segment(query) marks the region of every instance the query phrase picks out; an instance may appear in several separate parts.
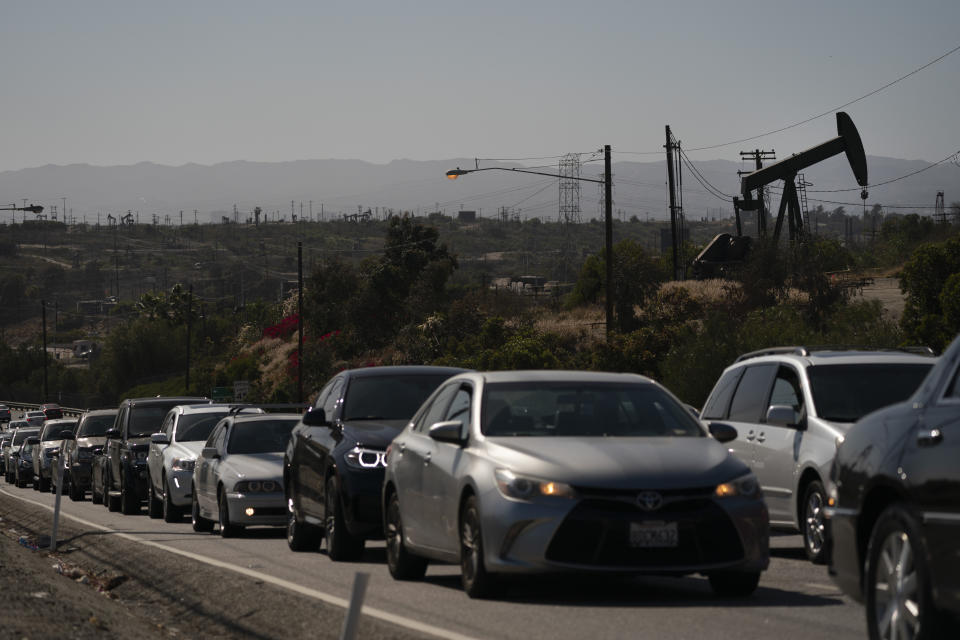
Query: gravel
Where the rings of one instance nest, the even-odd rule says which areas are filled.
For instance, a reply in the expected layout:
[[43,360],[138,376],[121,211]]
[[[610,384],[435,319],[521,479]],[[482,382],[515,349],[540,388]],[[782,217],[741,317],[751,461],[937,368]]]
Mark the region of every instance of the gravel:
[[[61,519],[57,553],[47,551],[50,511],[0,494],[0,638],[130,638],[134,633],[139,640],[182,637],[290,639],[297,638],[339,638],[346,610],[238,574],[112,536],[109,532],[87,529],[70,520]],[[405,640],[425,637],[372,619],[362,618],[357,637]]]

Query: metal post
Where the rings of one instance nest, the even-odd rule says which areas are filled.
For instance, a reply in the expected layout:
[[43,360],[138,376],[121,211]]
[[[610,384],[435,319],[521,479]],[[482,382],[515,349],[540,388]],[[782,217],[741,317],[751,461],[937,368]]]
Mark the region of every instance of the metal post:
[[[58,526],[60,511],[62,491],[63,477],[64,469],[60,455],[55,455],[56,464],[57,468],[56,473],[56,488],[53,524],[51,538],[49,548],[51,552],[55,552],[57,544]],[[62,447],[60,452],[56,452],[57,454],[62,453]]]
[[355,579],[351,594],[350,601],[340,636],[340,640],[354,640],[357,633],[362,606],[369,578],[369,574],[364,572],[356,572]]
[[613,277],[613,242],[612,219],[612,180],[611,157],[611,145],[604,145],[604,154],[605,180],[604,184],[605,198],[605,232],[606,268],[606,302],[605,306],[606,326],[606,333],[608,337],[613,332],[613,304],[614,300]]
[[666,144],[668,180],[669,200],[672,240],[672,254],[673,276],[674,281],[678,279],[678,225],[675,196],[674,167],[672,135],[669,124],[666,127]]
[[298,393],[298,403],[303,403],[303,370],[302,366],[303,362],[303,271],[302,248],[302,242],[297,242],[298,254],[298,340],[297,363]]
[[185,381],[185,391],[189,396],[190,390],[190,374],[191,352],[191,339],[192,317],[192,308],[193,286],[191,283],[189,289],[188,305],[186,323],[187,332],[186,339],[186,358]]

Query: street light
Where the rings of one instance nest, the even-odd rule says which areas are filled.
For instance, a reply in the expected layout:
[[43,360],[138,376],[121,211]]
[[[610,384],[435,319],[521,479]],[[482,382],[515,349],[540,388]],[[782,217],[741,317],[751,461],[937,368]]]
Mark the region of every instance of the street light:
[[604,184],[605,200],[604,204],[605,220],[605,245],[606,257],[605,264],[606,272],[605,320],[607,336],[611,333],[613,326],[613,286],[612,205],[611,145],[604,145],[604,179],[599,179],[569,176],[519,168],[493,167],[466,169],[457,168],[447,171],[445,175],[449,179],[454,180],[466,174],[482,171],[497,170],[538,175]]

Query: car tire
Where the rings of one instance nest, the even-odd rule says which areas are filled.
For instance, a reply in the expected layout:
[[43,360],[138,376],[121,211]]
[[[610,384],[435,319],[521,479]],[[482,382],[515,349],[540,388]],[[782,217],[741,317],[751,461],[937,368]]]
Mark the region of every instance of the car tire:
[[120,509],[123,515],[134,515],[140,512],[140,506],[139,501],[132,491],[128,489],[126,481],[121,480],[120,497]]
[[460,532],[460,556],[461,580],[464,591],[470,598],[481,599],[493,597],[498,591],[497,579],[494,575],[487,572],[484,560],[484,548],[482,538],[482,528],[476,496],[469,496],[461,507],[459,528]]
[[148,504],[148,517],[152,519],[159,519],[163,514],[163,505],[160,499],[157,495],[153,485],[152,478],[148,478],[149,491]]
[[708,579],[711,587],[715,594],[722,597],[745,597],[751,595],[756,589],[759,583],[761,572],[755,572],[719,571],[708,574]]
[[91,482],[91,503],[96,505],[98,504],[102,504],[103,500],[102,488],[100,492],[97,489],[97,485],[96,481],[92,477]]
[[71,500],[76,502],[83,501],[85,492],[78,484],[70,480],[66,485],[68,488],[68,495]]
[[214,524],[214,522],[200,515],[198,502],[195,493],[192,500],[191,519],[192,528],[196,532],[212,532]]
[[163,520],[168,523],[178,522],[182,520],[182,512],[180,508],[172,503],[171,495],[166,477],[164,476],[162,483],[163,488],[162,503],[162,510]]
[[384,528],[388,569],[392,577],[397,580],[419,580],[423,578],[426,572],[428,563],[425,558],[412,554],[404,547],[400,508],[397,494],[393,492],[389,497],[384,520]]
[[226,495],[222,489],[218,493],[218,519],[220,535],[224,538],[232,538],[236,537],[242,533],[243,527],[239,525],[231,524],[229,517],[229,509]]
[[807,557],[813,564],[825,564],[829,561],[830,549],[830,541],[828,523],[824,516],[824,509],[826,505],[826,495],[822,483],[816,480],[808,484],[804,493],[802,518],[801,523],[804,548]]
[[327,479],[325,495],[325,529],[324,533],[327,543],[328,556],[335,561],[357,561],[362,555],[365,544],[364,539],[351,534],[347,529],[343,513],[342,503],[339,490],[339,483],[335,475]]
[[16,487],[21,488],[25,488],[26,486],[26,481],[22,478],[20,474],[18,473],[15,478],[15,483]]
[[288,519],[286,535],[288,546],[291,550],[296,552],[311,551],[317,551],[320,545],[322,538],[322,530],[301,520],[293,498],[288,498]]
[[894,504],[881,513],[872,530],[868,544],[864,574],[865,599],[868,635],[873,640],[895,637],[908,638],[937,638],[944,635],[943,621],[932,600],[929,570],[925,545],[917,518],[902,505]]

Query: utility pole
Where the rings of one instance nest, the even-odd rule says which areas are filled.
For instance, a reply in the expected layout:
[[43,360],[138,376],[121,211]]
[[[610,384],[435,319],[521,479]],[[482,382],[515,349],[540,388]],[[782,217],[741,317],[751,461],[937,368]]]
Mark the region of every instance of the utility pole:
[[[757,212],[757,233],[760,238],[765,238],[767,230],[766,225],[765,194],[766,189],[762,187],[758,189],[757,198],[758,205]],[[776,160],[775,150],[765,151],[757,149],[753,151],[745,152],[741,150],[740,155],[742,159],[753,157],[755,164],[755,170],[759,170],[763,168],[763,160]],[[738,176],[752,172],[746,172],[738,171]]]
[[186,326],[187,330],[186,335],[186,357],[185,380],[185,394],[189,396],[190,390],[190,374],[191,352],[192,307],[193,289],[192,282],[189,287]]
[[672,238],[672,255],[673,279],[678,281],[678,238],[677,240],[678,227],[674,170],[674,159],[673,154],[674,146],[672,133],[669,125],[666,125],[666,145],[665,143],[668,177],[669,202]]
[[612,179],[611,156],[611,145],[604,145],[604,154],[605,227],[606,271],[606,302],[605,306],[606,332],[608,338],[613,331],[613,301],[614,297],[613,282],[613,242],[612,219]]
[[298,262],[298,340],[297,363],[298,397],[298,403],[302,403],[304,398],[303,391],[303,325],[304,321],[303,314],[303,273],[302,242],[297,242]]
[[48,395],[48,378],[47,355],[47,343],[46,320],[46,307],[45,300],[41,299],[42,315],[42,338],[43,348],[42,352],[43,366],[43,394],[42,401],[46,402]]

